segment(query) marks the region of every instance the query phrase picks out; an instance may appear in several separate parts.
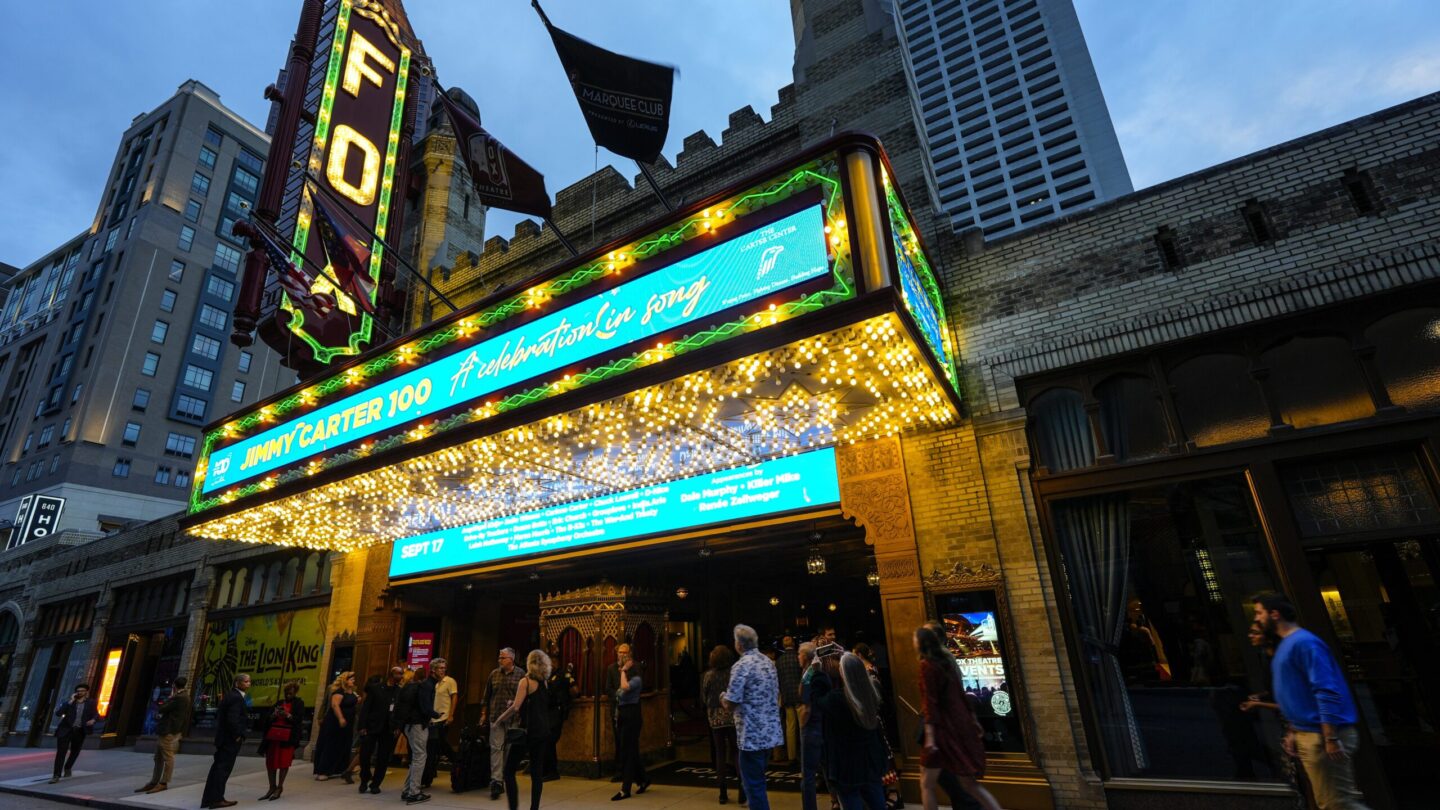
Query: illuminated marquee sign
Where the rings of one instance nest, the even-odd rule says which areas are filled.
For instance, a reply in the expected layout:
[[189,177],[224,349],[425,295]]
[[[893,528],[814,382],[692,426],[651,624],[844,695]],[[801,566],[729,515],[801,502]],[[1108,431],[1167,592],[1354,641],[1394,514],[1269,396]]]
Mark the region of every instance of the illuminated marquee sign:
[[465,407],[482,398],[600,355],[629,347],[732,308],[829,275],[823,213],[818,202],[758,227],[738,234],[672,264],[534,320],[356,394],[211,453],[202,491],[207,493],[396,428],[414,420]]
[[123,651],[120,647],[108,651],[103,668],[102,678],[97,696],[97,713],[102,717],[107,716],[111,702],[115,685],[123,655]]
[[398,578],[526,556],[559,552],[610,542],[685,531],[764,516],[838,505],[840,497],[834,448],[827,448],[756,464],[645,487],[397,540],[392,555],[390,577]]
[[921,332],[921,336],[939,363],[947,383],[958,392],[959,383],[948,322],[939,285],[920,246],[917,234],[887,172],[884,177],[892,240],[898,271],[900,289],[905,306]]
[[[398,178],[405,174],[398,160],[408,77],[412,56],[400,26],[377,0],[337,0],[333,36],[316,50],[329,46],[309,156],[303,171],[325,190],[317,195],[328,208],[349,211],[340,224],[358,235],[370,230],[379,238],[371,244],[368,272],[376,287],[380,281],[384,249],[379,239],[386,239]],[[302,196],[292,241],[297,264],[301,253],[311,261],[306,272],[315,276],[312,292],[334,295],[339,305],[326,317],[294,307],[286,296],[279,306],[289,314],[287,329],[308,346],[316,362],[324,365],[339,357],[359,354],[372,337],[373,319],[354,299],[312,268],[327,266],[325,251],[313,227],[315,191]],[[292,170],[291,186],[297,181],[298,168]],[[332,269],[326,274],[338,279]]]

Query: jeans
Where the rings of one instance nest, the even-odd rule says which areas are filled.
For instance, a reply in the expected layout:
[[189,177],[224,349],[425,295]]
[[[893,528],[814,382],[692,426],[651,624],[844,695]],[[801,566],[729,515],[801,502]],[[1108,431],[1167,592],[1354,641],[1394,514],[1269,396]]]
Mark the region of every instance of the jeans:
[[802,797],[802,810],[817,810],[817,782],[823,766],[823,737],[817,733],[806,733],[801,739],[802,779],[801,785]]
[[[738,748],[736,731],[733,726],[711,728],[714,766],[719,784],[719,797],[727,797],[727,773],[734,773],[738,780]],[[746,795],[742,784],[738,792],[742,798]]]
[[1356,786],[1354,776],[1354,756],[1358,747],[1359,737],[1358,731],[1352,725],[1337,730],[1337,736],[1348,757],[1338,762],[1330,760],[1325,750],[1323,733],[1297,731],[1293,733],[1296,751],[1310,781],[1315,802],[1321,810],[1368,810],[1363,796]]
[[886,810],[884,785],[879,780],[862,785],[836,786],[836,794],[842,810]]
[[518,785],[515,777],[523,760],[528,756],[531,787],[530,794],[530,810],[539,810],[548,748],[548,741],[539,739],[528,740],[522,745],[510,745],[503,774],[503,780],[509,810],[518,810]]
[[769,749],[754,751],[741,750],[739,755],[741,784],[748,799],[750,810],[770,810],[766,785],[766,771]]
[[505,734],[510,725],[491,722],[489,736],[491,775],[491,784],[503,782],[503,773],[509,748],[505,742]]
[[410,751],[410,763],[406,778],[402,788],[402,796],[416,795],[420,792],[425,767],[427,759],[428,724],[416,724],[405,725],[405,733]]
[[85,735],[73,731],[67,734],[57,736],[57,748],[53,775],[56,779],[62,776],[62,766],[64,772],[69,772],[73,767],[78,757],[84,741]]
[[152,785],[163,784],[167,785],[172,777],[176,753],[178,749],[181,737],[180,733],[162,735],[158,737],[156,750],[154,754],[154,770],[150,781]]
[[386,730],[378,732],[367,732],[360,737],[359,753],[360,767],[360,783],[378,789],[386,773],[396,745],[396,734],[392,731]]
[[240,749],[238,744],[231,747],[221,748],[217,747],[211,767],[208,773],[201,799],[202,806],[207,806],[225,800],[226,783],[233,770]]

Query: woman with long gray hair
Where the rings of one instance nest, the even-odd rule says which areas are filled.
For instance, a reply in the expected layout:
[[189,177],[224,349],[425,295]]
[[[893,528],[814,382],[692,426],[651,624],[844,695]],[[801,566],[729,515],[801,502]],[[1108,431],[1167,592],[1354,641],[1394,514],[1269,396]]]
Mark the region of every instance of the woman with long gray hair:
[[885,810],[884,775],[889,765],[888,749],[881,735],[880,700],[862,660],[851,652],[840,657],[840,687],[820,680],[812,684],[815,704],[822,716],[825,770],[828,785],[837,796],[843,810]]

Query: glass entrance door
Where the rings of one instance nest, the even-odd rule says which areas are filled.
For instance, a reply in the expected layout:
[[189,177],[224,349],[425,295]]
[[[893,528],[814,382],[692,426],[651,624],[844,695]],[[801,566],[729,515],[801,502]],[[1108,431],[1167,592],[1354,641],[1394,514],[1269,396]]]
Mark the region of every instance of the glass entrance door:
[[1434,765],[1440,758],[1440,587],[1440,537],[1425,537],[1310,550],[1308,557],[1335,633],[1340,642],[1344,665],[1356,693],[1357,706],[1376,746],[1398,805],[1403,808],[1433,807]]

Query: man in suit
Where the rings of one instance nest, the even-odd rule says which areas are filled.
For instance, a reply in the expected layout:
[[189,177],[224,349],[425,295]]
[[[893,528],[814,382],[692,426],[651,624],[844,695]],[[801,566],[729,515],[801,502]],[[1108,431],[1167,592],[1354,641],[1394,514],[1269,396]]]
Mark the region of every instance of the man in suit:
[[175,759],[181,737],[189,728],[192,709],[190,694],[186,688],[188,682],[184,676],[175,678],[171,696],[161,704],[157,711],[157,745],[154,757],[154,769],[150,781],[134,792],[157,793],[167,789],[173,770]]
[[397,665],[390,669],[388,682],[369,683],[365,688],[365,699],[360,708],[359,723],[360,793],[378,794],[396,744],[396,738],[399,728],[396,717],[396,711],[404,670]]
[[62,776],[70,777],[86,736],[92,731],[99,716],[95,701],[90,699],[88,684],[77,684],[71,697],[55,714],[59,719],[55,731],[57,750],[51,784],[57,783]]
[[224,798],[225,788],[248,729],[246,694],[252,683],[249,674],[239,674],[236,679],[234,687],[225,694],[218,707],[216,718],[215,755],[205,785],[201,803],[203,809],[232,807],[238,803]]

